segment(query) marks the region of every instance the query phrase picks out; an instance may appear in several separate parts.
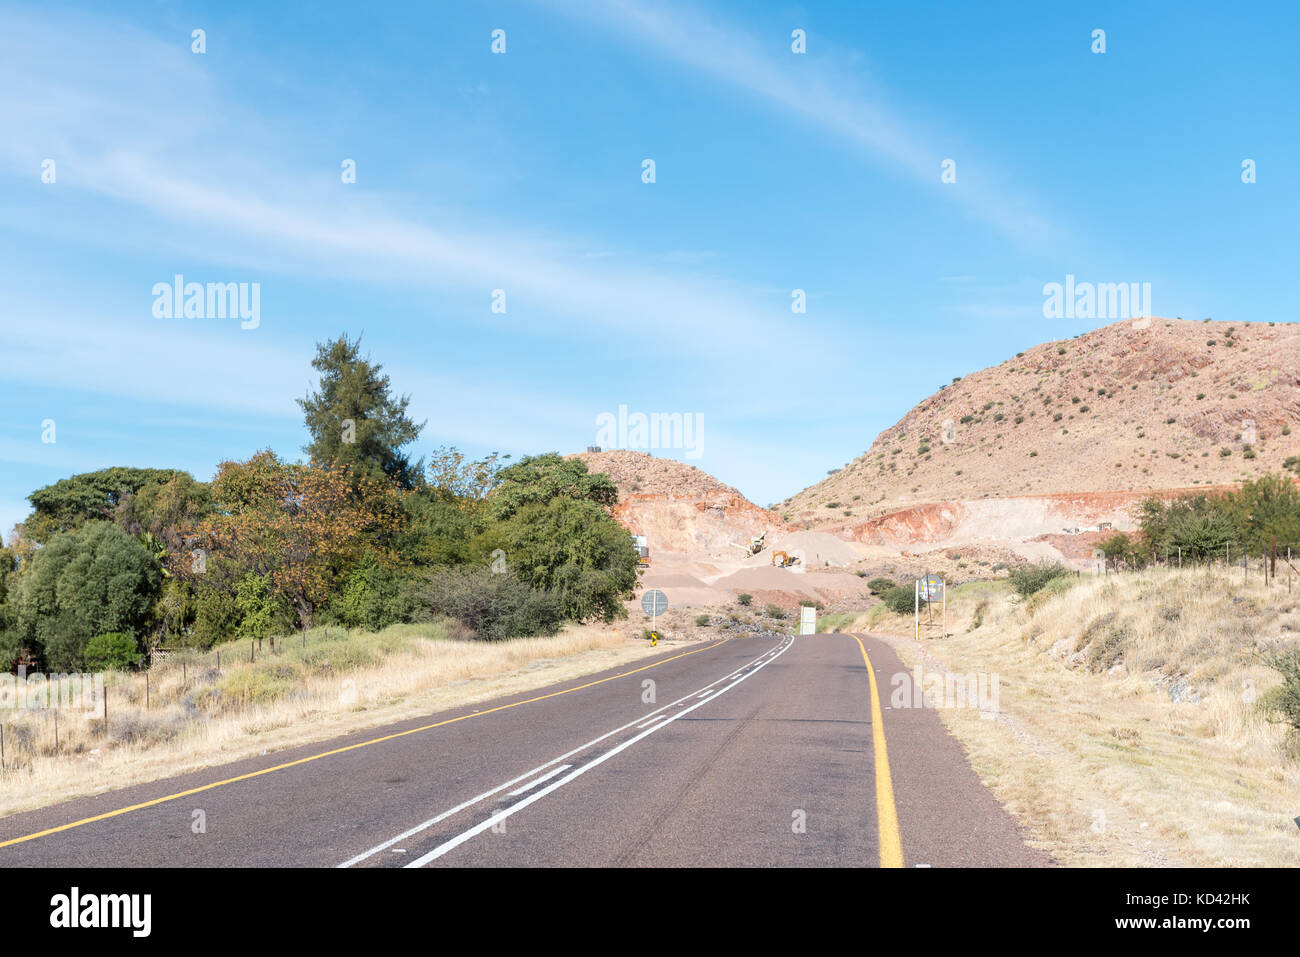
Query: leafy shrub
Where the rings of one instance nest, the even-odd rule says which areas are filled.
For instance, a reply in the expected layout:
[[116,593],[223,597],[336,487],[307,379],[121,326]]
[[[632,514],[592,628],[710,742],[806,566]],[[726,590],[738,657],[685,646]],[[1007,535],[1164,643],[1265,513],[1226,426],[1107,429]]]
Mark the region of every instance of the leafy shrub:
[[1060,562],[1040,561],[1013,570],[1010,577],[1014,590],[1023,597],[1027,597],[1037,592],[1053,580],[1069,575],[1070,571]]
[[[882,597],[883,602],[890,611],[900,615],[912,614],[916,607],[916,599],[915,586],[892,586]],[[922,600],[921,604],[925,606],[926,602]]]
[[80,668],[86,643],[95,636],[113,632],[140,634],[147,628],[147,617],[162,580],[160,563],[141,543],[113,524],[91,520],[74,531],[57,533],[30,558],[30,566],[22,576],[18,606],[18,627],[24,641],[43,656],[49,670],[70,671]]
[[131,635],[120,632],[113,632],[94,637],[87,642],[83,653],[85,666],[88,671],[125,670],[138,666],[142,657],[140,653],[137,640]]
[[707,614],[700,614],[695,619],[695,625],[702,627],[708,627],[711,623],[711,616]]
[[392,624],[411,621],[416,615],[419,607],[411,582],[400,571],[382,566],[372,553],[367,553],[348,576],[341,591],[330,604],[329,615],[344,627],[378,631]]
[[742,593],[737,596],[737,600],[740,605],[747,607],[751,605],[753,597],[750,593]]
[[240,615],[233,592],[222,588],[210,586],[206,581],[196,585],[194,601],[194,618],[189,632],[184,643],[196,648],[209,648],[234,636],[240,620]]
[[491,535],[505,552],[512,575],[535,589],[552,593],[559,601],[563,619],[579,621],[594,619],[609,621],[626,617],[623,599],[631,597],[636,581],[637,554],[628,532],[596,501],[561,496],[542,504],[525,505]]
[[868,582],[869,589],[876,595],[883,595],[896,586],[891,579],[884,577],[877,577]]
[[249,640],[266,639],[278,634],[286,634],[292,627],[293,617],[284,598],[273,590],[268,577],[248,573],[240,581],[236,590],[234,605],[240,616],[240,620],[236,630],[238,637]]
[[766,605],[766,613],[768,617],[778,620],[783,620],[787,617],[787,613],[780,606],[773,604]]
[[429,610],[459,620],[483,641],[556,634],[563,620],[563,603],[560,596],[533,587],[509,573],[495,574],[480,565],[437,569],[431,573],[419,593],[419,597]]
[[1263,654],[1264,663],[1281,674],[1284,682],[1278,687],[1269,691],[1260,701],[1261,705],[1295,730],[1300,731],[1300,648],[1292,648],[1284,650],[1271,650]]

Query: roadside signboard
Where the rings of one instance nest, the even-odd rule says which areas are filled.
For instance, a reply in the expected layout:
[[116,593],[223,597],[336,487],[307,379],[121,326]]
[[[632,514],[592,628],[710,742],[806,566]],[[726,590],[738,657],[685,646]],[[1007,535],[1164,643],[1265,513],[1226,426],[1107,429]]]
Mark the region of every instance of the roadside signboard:
[[800,635],[811,635],[816,634],[816,608],[811,606],[801,606]]
[[663,591],[656,589],[652,589],[645,592],[641,600],[641,605],[645,613],[656,617],[665,613],[668,608],[668,599]]
[[652,616],[652,644],[657,646],[658,636],[656,628],[656,622],[657,616],[663,614],[668,608],[668,599],[663,591],[656,589],[650,589],[643,594],[641,605],[644,613]]
[[927,574],[924,578],[915,580],[915,638],[920,639],[921,621],[920,609],[922,600],[926,603],[928,627],[933,624],[933,605],[937,603],[942,604],[942,627],[941,636],[946,637],[946,607],[945,582],[940,576]]

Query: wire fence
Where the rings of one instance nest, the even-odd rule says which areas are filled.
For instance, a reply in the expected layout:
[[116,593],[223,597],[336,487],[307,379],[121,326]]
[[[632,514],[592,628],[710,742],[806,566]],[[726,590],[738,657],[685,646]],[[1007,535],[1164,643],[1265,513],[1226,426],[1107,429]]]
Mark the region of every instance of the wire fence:
[[[324,627],[288,636],[227,643],[212,649],[154,647],[149,651],[139,671],[58,674],[28,673],[20,667],[15,674],[0,674],[0,774],[31,767],[34,758],[77,755],[94,762],[97,753],[87,744],[133,738],[150,730],[148,716],[160,704],[173,704],[188,693],[209,685],[234,666],[251,664],[347,638],[348,630],[336,627]],[[158,692],[167,691],[161,702]]]
[[1094,552],[1092,570],[1109,573],[1137,571],[1151,566],[1177,568],[1189,567],[1218,568],[1229,572],[1240,571],[1245,581],[1256,575],[1267,585],[1273,584],[1290,589],[1293,579],[1300,579],[1300,543],[1276,543],[1264,548],[1236,543],[1227,543],[1209,548],[1180,547],[1176,546],[1107,556],[1100,548]]

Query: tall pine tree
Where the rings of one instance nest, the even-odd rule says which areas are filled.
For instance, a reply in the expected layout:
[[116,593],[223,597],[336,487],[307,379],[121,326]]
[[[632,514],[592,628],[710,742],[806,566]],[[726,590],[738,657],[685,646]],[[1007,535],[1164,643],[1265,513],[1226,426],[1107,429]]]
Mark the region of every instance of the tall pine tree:
[[388,375],[381,374],[382,366],[360,356],[360,337],[350,341],[345,333],[333,340],[317,344],[317,354],[311,365],[320,373],[319,390],[298,401],[305,414],[305,424],[313,440],[302,449],[314,460],[349,465],[356,474],[371,478],[385,477],[408,489],[423,484],[423,459],[413,463],[401,449],[417,439],[426,423],[416,423],[406,415],[410,396],[392,397]]

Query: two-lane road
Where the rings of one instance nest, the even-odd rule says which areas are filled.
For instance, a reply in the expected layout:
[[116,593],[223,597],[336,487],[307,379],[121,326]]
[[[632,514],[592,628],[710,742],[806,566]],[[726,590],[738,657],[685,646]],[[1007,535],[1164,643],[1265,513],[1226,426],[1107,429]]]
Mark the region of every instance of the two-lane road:
[[512,698],[0,819],[0,865],[111,866],[784,866],[1041,865],[1050,859],[1026,847],[1017,826],[980,782],[932,709],[889,707],[890,677],[905,670],[889,646],[868,637],[825,635],[776,640],[755,638],[724,640]]

